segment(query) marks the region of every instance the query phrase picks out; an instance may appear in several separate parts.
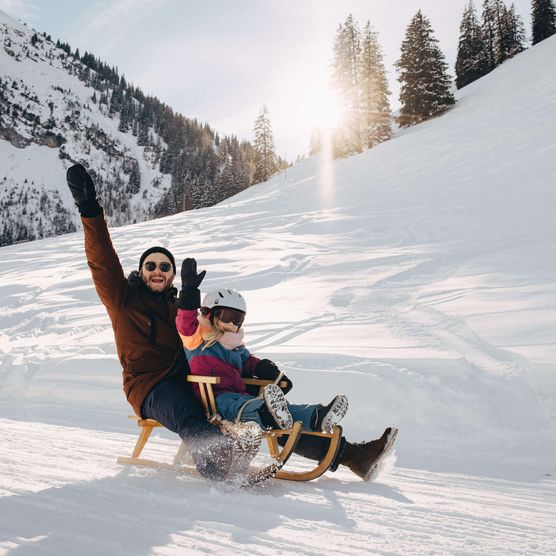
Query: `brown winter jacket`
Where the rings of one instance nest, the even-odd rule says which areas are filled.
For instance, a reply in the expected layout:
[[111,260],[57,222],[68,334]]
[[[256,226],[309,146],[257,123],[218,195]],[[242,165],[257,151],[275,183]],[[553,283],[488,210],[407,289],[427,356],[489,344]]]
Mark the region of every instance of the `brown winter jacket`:
[[148,393],[159,382],[177,365],[184,361],[184,375],[186,362],[183,356],[183,346],[175,325],[176,311],[175,298],[176,292],[175,288],[159,293],[152,292],[143,282],[137,272],[132,273],[129,279],[126,279],[118,257],[113,247],[104,216],[102,212],[98,215],[90,218],[82,218],[85,235],[85,251],[97,293],[107,310],[112,323],[119,359],[123,368],[123,388],[128,401],[137,415],[141,416],[141,406]]

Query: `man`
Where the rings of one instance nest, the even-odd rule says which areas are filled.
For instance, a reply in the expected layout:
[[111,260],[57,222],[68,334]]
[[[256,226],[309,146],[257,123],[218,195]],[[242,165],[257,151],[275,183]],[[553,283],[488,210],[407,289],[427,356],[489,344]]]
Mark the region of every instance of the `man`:
[[[224,480],[233,464],[234,440],[222,434],[218,428],[208,423],[201,405],[193,395],[190,384],[185,379],[188,368],[181,341],[175,326],[176,308],[176,290],[172,284],[177,271],[174,257],[166,248],[157,246],[147,249],[140,258],[138,270],[125,277],[118,257],[114,250],[101,206],[97,199],[93,181],[82,165],[76,164],[67,170],[67,182],[82,218],[85,237],[85,251],[97,293],[107,310],[112,323],[119,358],[123,368],[124,393],[138,416],[157,420],[184,440],[200,473],[212,479]],[[389,453],[398,430],[388,427],[379,439],[358,444],[348,442],[343,437],[337,455],[329,470],[334,471],[342,463],[364,480],[372,479],[381,460]],[[319,461],[328,450],[329,439],[304,435],[299,441],[294,451],[302,456]],[[272,362],[262,359],[255,371],[255,376],[275,380],[280,372]],[[193,269],[195,290],[204,277],[205,271],[198,275]],[[283,377],[288,383],[288,391],[292,382]]]
[[215,480],[224,480],[232,463],[233,440],[225,436],[215,427],[207,422],[203,409],[192,393],[190,385],[185,379],[188,368],[181,341],[175,327],[176,307],[176,289],[172,286],[176,271],[175,258],[166,248],[158,246],[147,249],[140,258],[138,269],[126,277],[112,244],[102,209],[97,199],[93,181],[81,164],[71,166],[67,172],[67,182],[82,218],[85,237],[85,252],[97,292],[111,319],[119,359],[123,368],[123,388],[127,399],[139,417],[155,419],[185,440],[198,470],[202,475]]

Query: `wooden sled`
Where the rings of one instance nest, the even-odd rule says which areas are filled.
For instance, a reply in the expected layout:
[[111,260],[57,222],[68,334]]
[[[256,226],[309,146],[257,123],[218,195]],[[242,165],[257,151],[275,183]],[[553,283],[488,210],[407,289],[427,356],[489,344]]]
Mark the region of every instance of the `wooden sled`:
[[[275,477],[281,479],[297,481],[307,481],[317,478],[327,471],[334,460],[340,445],[342,434],[342,428],[336,425],[331,433],[301,431],[302,426],[301,422],[295,422],[292,428],[287,430],[275,429],[262,432],[266,438],[270,455],[282,466]],[[330,439],[329,448],[321,461],[312,469],[308,471],[289,471],[283,468],[293,452],[299,439],[303,435],[319,436]],[[131,414],[130,419],[135,419],[140,429],[139,437],[133,450],[131,457],[118,457],[117,462],[123,464],[168,469],[180,472],[190,472],[194,469],[187,466],[177,466],[140,457],[145,446],[154,428],[163,427],[159,422],[151,419],[143,419]],[[215,399],[212,385],[221,382],[219,377],[198,376],[188,375],[186,380],[199,385],[202,401],[208,420],[216,425],[219,418],[217,413]],[[258,386],[260,390],[272,381],[256,379],[244,379],[245,384]],[[279,445],[278,438],[283,436],[288,436],[287,440],[283,446]],[[285,387],[288,383],[282,382],[278,386]]]

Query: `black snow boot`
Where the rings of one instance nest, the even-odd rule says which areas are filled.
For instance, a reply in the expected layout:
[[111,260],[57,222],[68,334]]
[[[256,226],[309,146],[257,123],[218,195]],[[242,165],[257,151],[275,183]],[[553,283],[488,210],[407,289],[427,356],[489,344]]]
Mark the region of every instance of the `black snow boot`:
[[216,481],[225,481],[232,466],[234,453],[234,440],[223,436],[210,438],[205,441],[197,439],[189,443],[194,445],[189,451],[197,469],[203,477]]
[[263,430],[279,429],[282,428],[280,423],[278,422],[270,411],[266,404],[263,404],[257,411],[261,420]]
[[335,396],[329,404],[325,406],[319,405],[313,414],[311,421],[311,428],[315,431],[320,431],[328,433],[331,433],[334,427],[345,415],[348,409],[348,399],[344,394]]

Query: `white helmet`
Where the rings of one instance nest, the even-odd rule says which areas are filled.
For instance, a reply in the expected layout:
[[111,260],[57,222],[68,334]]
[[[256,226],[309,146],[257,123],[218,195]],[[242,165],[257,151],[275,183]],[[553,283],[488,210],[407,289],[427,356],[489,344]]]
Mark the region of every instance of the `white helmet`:
[[211,309],[215,307],[225,307],[235,309],[246,313],[246,304],[244,298],[240,293],[232,289],[223,288],[206,293],[204,297],[201,306]]

